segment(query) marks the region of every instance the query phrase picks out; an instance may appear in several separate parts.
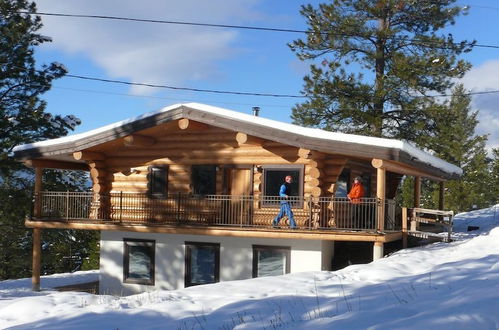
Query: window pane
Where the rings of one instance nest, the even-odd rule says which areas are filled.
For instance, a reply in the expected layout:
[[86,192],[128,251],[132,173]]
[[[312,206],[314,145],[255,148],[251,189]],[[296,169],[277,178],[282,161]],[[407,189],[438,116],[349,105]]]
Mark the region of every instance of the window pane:
[[123,279],[125,283],[134,283],[139,284],[154,285],[155,261],[155,241],[128,239],[124,241]]
[[186,252],[191,254],[189,256],[190,261],[187,266],[188,268],[186,271],[188,275],[186,286],[213,283],[218,282],[217,272],[218,262],[217,254],[219,247],[214,246],[190,245]]
[[216,165],[192,165],[192,177],[193,193],[199,195],[211,195],[216,194]]
[[337,184],[336,190],[335,197],[347,197],[350,185],[350,171],[348,170],[344,170],[340,175],[337,181],[336,186]]
[[291,196],[300,196],[300,170],[292,170],[270,169],[265,169],[265,178],[264,176],[265,184],[265,196],[279,196],[279,192],[281,185],[285,182],[285,178],[287,175],[291,175],[293,179],[291,186]]
[[258,255],[257,274],[258,277],[265,276],[272,276],[281,275],[285,274],[286,264],[286,252],[282,251],[274,250],[262,250],[258,251]]
[[167,180],[168,174],[167,167],[160,166],[150,167],[149,176],[149,191],[152,196],[159,197],[166,197],[167,193]]
[[129,246],[129,278],[140,279],[151,279],[151,271],[150,273],[152,263],[151,258],[150,252],[150,248],[146,246]]

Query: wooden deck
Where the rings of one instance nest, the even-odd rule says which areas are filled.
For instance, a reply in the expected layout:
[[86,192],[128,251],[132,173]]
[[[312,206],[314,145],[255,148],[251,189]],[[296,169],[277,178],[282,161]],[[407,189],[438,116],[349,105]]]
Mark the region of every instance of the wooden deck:
[[149,233],[182,234],[240,237],[273,238],[283,238],[317,240],[354,241],[375,242],[386,243],[402,239],[402,231],[390,231],[378,232],[374,230],[370,231],[335,229],[322,230],[320,229],[292,229],[284,226],[280,228],[266,227],[268,228],[256,227],[235,227],[187,225],[148,224],[124,223],[86,219],[66,221],[58,221],[27,219],[24,225],[29,228],[50,229],[67,229],[90,230],[115,231],[123,231]]

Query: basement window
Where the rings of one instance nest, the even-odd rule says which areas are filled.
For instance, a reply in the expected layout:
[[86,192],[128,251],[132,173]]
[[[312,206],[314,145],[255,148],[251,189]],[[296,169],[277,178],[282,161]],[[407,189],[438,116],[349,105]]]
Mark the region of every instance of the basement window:
[[266,246],[258,245],[253,245],[253,277],[276,276],[285,274],[290,272],[290,255],[291,247]]
[[155,241],[149,240],[124,239],[124,253],[123,268],[124,272],[123,277],[123,282],[128,283],[150,285],[154,285],[155,277]]
[[219,282],[220,266],[220,244],[215,243],[185,242],[185,287]]

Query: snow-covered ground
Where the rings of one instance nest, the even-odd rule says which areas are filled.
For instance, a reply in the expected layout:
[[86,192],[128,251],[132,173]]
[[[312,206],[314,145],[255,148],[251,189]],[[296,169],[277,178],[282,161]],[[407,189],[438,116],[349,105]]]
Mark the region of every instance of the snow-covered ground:
[[[208,329],[367,329],[499,329],[499,204],[492,208],[460,214],[455,219],[455,241],[451,243],[438,243],[418,248],[407,249],[366,265],[354,265],[335,272],[314,272],[220,283],[172,291],[160,291],[125,297],[101,296],[82,293],[52,291],[52,287],[96,280],[99,274],[95,271],[42,277],[42,291],[37,293],[30,292],[30,279],[12,280],[0,282],[0,328],[19,329]],[[467,232],[468,226],[479,226],[480,230]]]

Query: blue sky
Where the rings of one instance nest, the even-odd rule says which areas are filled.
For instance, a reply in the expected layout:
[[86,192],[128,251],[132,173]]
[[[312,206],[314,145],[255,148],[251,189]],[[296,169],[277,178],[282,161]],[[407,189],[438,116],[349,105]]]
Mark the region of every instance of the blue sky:
[[[41,46],[36,53],[39,64],[55,61],[63,63],[72,74],[147,83],[208,89],[287,94],[299,94],[302,87],[302,78],[308,71],[308,64],[299,61],[286,44],[303,35],[290,33],[266,32],[86,19],[49,17],[43,16],[43,33],[53,38],[53,42]],[[252,106],[260,106],[264,117],[289,122],[292,107],[297,99],[222,95],[125,86],[65,77],[56,81],[53,89],[43,96],[48,102],[48,111],[57,114],[73,114],[83,120],[75,132],[81,132],[180,102],[200,102],[249,113]],[[322,1],[258,0],[213,0],[209,1],[191,0],[149,0],[138,2],[134,0],[44,1],[37,2],[39,12],[119,16],[163,20],[187,21],[297,29],[305,29],[305,20],[299,14],[300,5],[306,3],[318,4]],[[474,0],[469,2],[459,1],[459,5],[470,5],[470,15],[458,18],[456,26],[450,28],[456,39],[475,39],[481,44],[499,45],[496,32],[499,28],[499,3],[485,0]],[[478,48],[464,57],[475,66],[462,81],[472,91],[499,90],[499,49]],[[480,110],[479,134],[490,134],[488,146],[499,147],[499,112],[495,105],[499,100],[499,94],[473,97],[475,109]]]

